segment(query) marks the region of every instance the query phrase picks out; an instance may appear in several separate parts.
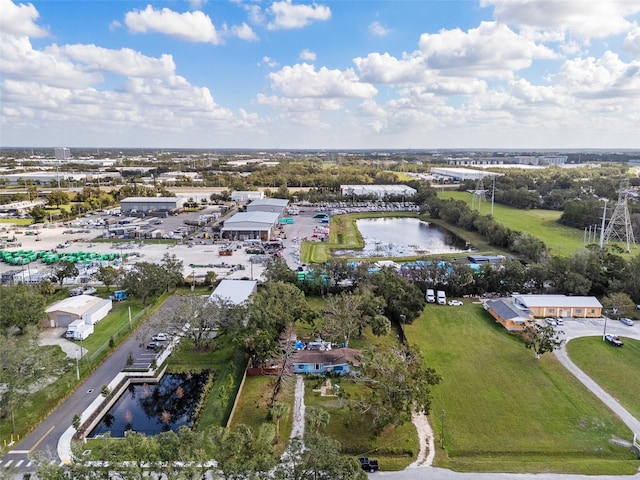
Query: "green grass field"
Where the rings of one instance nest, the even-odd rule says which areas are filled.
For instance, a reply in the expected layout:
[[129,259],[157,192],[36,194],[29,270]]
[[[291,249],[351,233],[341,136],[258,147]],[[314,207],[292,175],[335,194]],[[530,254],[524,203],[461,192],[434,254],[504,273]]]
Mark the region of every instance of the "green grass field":
[[[427,363],[442,376],[442,383],[433,389],[434,402],[430,418],[438,447],[435,465],[462,471],[513,472],[544,472],[598,474],[631,474],[638,470],[640,462],[632,459],[629,449],[612,445],[608,441],[614,436],[629,438],[631,434],[625,425],[589,392],[549,353],[539,360],[514,336],[504,330],[479,305],[465,302],[465,306],[453,308],[428,305],[420,318],[405,329],[410,342],[419,345]],[[444,449],[440,448],[444,432]]]
[[625,337],[621,337],[625,344],[622,348],[617,348],[602,340],[601,336],[595,337],[584,337],[571,340],[567,345],[567,350],[572,361],[610,394],[618,400],[635,418],[640,418],[640,341]]
[[[498,222],[514,230],[533,235],[541,240],[550,248],[553,255],[571,255],[584,248],[583,239],[583,231],[559,224],[558,221],[562,212],[538,209],[528,210],[522,210],[495,203],[493,215]],[[472,195],[467,192],[453,191],[445,191],[438,194],[439,198],[451,198],[464,201],[471,207]],[[487,215],[491,213],[490,201],[482,203],[479,211],[481,215]]]

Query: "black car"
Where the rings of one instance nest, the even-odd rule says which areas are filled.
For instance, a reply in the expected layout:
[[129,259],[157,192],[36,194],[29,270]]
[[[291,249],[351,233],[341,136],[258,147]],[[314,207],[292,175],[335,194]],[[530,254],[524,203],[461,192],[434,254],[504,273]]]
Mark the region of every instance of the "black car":
[[365,457],[360,457],[359,459],[361,466],[362,469],[369,472],[374,472],[379,470],[379,466],[378,461],[373,459],[369,459]]
[[608,334],[606,335],[605,336],[605,340],[614,346],[622,347],[624,344],[620,339],[618,336]]

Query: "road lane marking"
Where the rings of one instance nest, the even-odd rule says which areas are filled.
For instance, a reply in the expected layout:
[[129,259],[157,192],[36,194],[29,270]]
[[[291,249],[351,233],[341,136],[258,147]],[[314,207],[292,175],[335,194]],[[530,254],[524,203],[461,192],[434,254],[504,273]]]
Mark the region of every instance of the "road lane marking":
[[39,444],[47,437],[49,433],[55,429],[55,426],[52,426],[34,445],[28,452],[28,453],[32,453],[32,451],[36,449]]

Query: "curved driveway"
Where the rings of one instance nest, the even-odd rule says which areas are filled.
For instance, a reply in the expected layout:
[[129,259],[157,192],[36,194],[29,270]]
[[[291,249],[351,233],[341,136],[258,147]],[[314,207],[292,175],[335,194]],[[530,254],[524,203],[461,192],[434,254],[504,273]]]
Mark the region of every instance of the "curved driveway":
[[[631,479],[640,480],[640,472],[630,476],[599,475],[576,475],[540,473],[536,474],[482,473],[465,473],[427,466],[421,466],[397,472],[380,472],[368,474],[369,478],[381,478],[392,480],[491,480],[611,480]],[[564,332],[563,338],[566,340],[560,349],[554,352],[560,362],[580,381],[618,416],[634,432],[640,437],[640,421],[631,415],[616,399],[606,392],[571,361],[566,353],[566,343],[574,338],[589,336],[604,336],[604,324],[602,320],[586,319],[568,319],[560,329]],[[616,320],[607,320],[606,333],[640,340],[640,321],[632,327],[627,326]]]

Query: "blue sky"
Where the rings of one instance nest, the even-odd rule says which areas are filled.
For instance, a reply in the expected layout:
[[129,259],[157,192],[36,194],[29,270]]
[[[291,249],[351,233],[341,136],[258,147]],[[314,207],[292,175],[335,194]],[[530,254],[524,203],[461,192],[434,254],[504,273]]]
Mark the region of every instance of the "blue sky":
[[130,1],[49,0],[24,3],[14,0],[0,0],[0,146],[26,146],[202,148],[324,148],[328,149],[467,148],[640,148],[640,0],[538,0],[380,1],[206,0],[146,2]]

